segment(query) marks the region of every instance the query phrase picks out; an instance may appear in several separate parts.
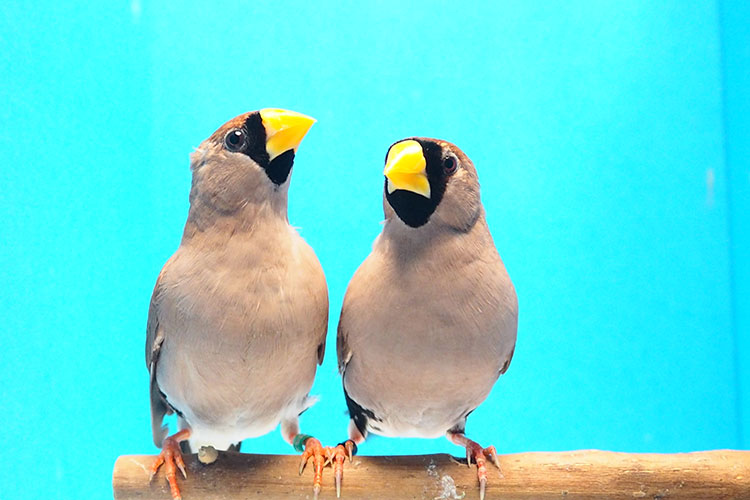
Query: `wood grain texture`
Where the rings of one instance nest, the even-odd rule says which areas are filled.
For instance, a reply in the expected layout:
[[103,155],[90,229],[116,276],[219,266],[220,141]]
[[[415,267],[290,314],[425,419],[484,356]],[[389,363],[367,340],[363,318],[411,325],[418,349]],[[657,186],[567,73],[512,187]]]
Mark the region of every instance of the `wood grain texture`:
[[[501,472],[489,464],[486,500],[499,499],[750,499],[750,451],[721,450],[679,454],[634,454],[589,450],[567,452],[535,452],[500,456]],[[476,469],[467,467],[464,459],[459,460],[446,454],[431,455],[377,457],[355,456],[353,464],[345,463],[342,498],[349,500],[362,499],[439,499],[478,499]],[[194,455],[185,457],[188,468],[188,479],[178,478],[184,500],[230,500],[252,498],[312,498],[312,463],[300,477],[297,473],[300,457],[287,455],[260,455],[223,452],[213,464],[203,466]],[[172,500],[162,470],[149,484],[148,468],[155,456],[120,456],[115,463],[113,478],[114,497],[118,500],[143,499]],[[321,498],[336,498],[332,470],[325,468]]]

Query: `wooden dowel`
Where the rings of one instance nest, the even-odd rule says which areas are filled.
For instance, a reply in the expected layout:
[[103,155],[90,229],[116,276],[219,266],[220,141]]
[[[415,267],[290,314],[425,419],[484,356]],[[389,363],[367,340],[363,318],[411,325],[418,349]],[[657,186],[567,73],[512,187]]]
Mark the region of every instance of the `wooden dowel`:
[[[556,453],[536,452],[500,456],[501,472],[488,462],[487,499],[672,499],[750,499],[750,451],[721,450],[678,454],[634,454],[589,450]],[[353,464],[345,463],[342,499],[458,499],[463,493],[466,500],[478,499],[476,467],[468,468],[464,459],[459,460],[446,454],[375,457],[355,455]],[[185,457],[188,479],[178,478],[184,500],[230,500],[252,498],[312,498],[312,462],[301,477],[298,473],[299,457],[290,455],[262,455],[225,452],[211,465],[202,465],[194,455]],[[150,484],[148,469],[155,456],[119,456],[112,475],[115,500],[145,499],[172,500],[162,470]],[[320,499],[336,498],[332,468],[325,468]]]

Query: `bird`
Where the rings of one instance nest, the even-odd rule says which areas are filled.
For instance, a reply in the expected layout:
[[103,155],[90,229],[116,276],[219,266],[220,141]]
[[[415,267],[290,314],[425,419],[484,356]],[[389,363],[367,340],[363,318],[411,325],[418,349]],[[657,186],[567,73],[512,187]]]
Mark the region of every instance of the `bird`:
[[336,486],[339,496],[344,457],[350,458],[369,433],[390,437],[446,438],[465,449],[468,464],[476,463],[481,499],[486,492],[488,458],[499,468],[498,454],[493,446],[485,448],[465,436],[466,417],[485,400],[496,381],[508,369],[515,350],[518,319],[518,302],[515,289],[491,236],[480,197],[477,169],[467,155],[452,143],[438,139],[415,137],[396,142],[388,149],[384,171],[383,205],[385,220],[369,254],[356,271],[347,287],[338,324],[337,355],[349,416],[349,439],[335,447]]
[[[302,114],[273,107],[238,115],[219,128],[191,154],[192,185],[190,191],[190,205],[180,245],[161,270],[153,291],[148,312],[146,350],[146,362],[150,379],[151,422],[154,444],[162,450],[150,469],[151,480],[163,464],[173,500],[181,498],[176,469],[187,477],[182,453],[207,447],[238,450],[241,440],[267,434],[281,422],[282,437],[315,463],[314,491],[320,491],[323,450],[318,440],[299,431],[298,416],[316,401],[309,394],[318,365],[323,361],[328,320],[328,291],[323,270],[313,250],[288,222],[287,205],[289,181],[297,149],[315,120]],[[179,431],[169,437],[163,418],[176,412]]]

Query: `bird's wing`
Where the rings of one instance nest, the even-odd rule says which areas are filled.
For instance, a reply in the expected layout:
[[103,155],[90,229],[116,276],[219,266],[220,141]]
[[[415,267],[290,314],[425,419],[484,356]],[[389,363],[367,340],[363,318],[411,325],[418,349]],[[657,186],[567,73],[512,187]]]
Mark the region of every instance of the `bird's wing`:
[[342,376],[352,356],[351,346],[348,341],[349,333],[351,326],[350,312],[352,303],[356,301],[362,290],[362,280],[363,270],[366,266],[368,260],[366,259],[354,274],[347,288],[344,298],[338,324],[337,333],[337,354],[339,371]]
[[509,355],[504,362],[500,370],[499,369],[498,377],[504,374],[507,370],[512,360],[514,354],[515,348],[515,344],[514,344]]
[[323,269],[313,249],[295,232],[297,239],[299,251],[302,257],[302,269],[291,279],[300,281],[293,281],[293,285],[304,287],[308,293],[309,301],[305,303],[306,311],[305,324],[311,326],[318,340],[316,347],[318,365],[322,364],[324,358],[326,337],[328,328],[328,314],[329,308],[328,289]]
[[337,332],[337,355],[339,372],[343,375],[347,364],[351,357],[351,351],[347,343],[347,333],[345,327],[343,326],[344,310],[342,307],[341,316],[339,322]]
[[322,365],[323,359],[324,359],[326,338],[328,327],[328,316],[329,306],[327,285],[322,273],[322,267],[321,270],[321,279],[318,285],[316,296],[321,302],[320,306],[316,308],[318,314],[315,322],[318,326],[319,338],[319,343],[317,349],[317,359],[318,365]]
[[[367,303],[373,293],[373,289],[381,282],[382,276],[381,268],[373,258],[376,250],[373,250],[357,269],[348,284],[344,298],[337,328],[337,355],[339,372],[343,375],[352,355],[352,348],[349,342],[349,335],[351,331],[359,333],[352,325],[363,318],[351,314],[352,308],[360,312],[363,303]],[[379,236],[373,245],[373,249],[377,244]]]
[[[324,333],[317,348],[317,359],[318,365],[322,365],[324,359],[325,351],[325,332],[327,332],[327,326],[323,331]],[[326,318],[327,320],[327,316],[326,314]]]
[[157,364],[162,344],[164,340],[164,330],[160,327],[158,305],[161,291],[162,279],[169,263],[169,260],[162,270],[156,282],[149,307],[149,311],[147,323],[146,356],[146,363],[150,376],[150,402],[153,440],[157,447],[161,447],[168,430],[162,424],[164,416],[172,413],[172,409],[168,404],[156,381]]

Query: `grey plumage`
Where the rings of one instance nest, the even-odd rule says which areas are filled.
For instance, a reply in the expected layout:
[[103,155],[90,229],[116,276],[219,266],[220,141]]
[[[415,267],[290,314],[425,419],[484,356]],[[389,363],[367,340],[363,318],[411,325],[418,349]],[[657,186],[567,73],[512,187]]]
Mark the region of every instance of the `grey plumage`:
[[282,429],[296,429],[297,416],[313,402],[308,396],[318,364],[322,362],[328,314],[327,289],[323,272],[314,252],[287,222],[288,171],[293,153],[277,161],[265,151],[265,144],[246,144],[247,151],[228,151],[225,136],[235,129],[248,134],[247,141],[264,141],[265,135],[257,112],[242,115],[223,125],[191,155],[192,184],[188,218],[180,246],[161,271],[152,295],[147,328],[146,361],[149,370],[153,435],[155,444],[160,447],[167,431],[162,428],[162,418],[173,410],[180,412],[180,424],[189,426],[191,449],[207,444],[223,450],[243,439],[266,434],[282,421]]
[[[515,290],[492,240],[480,199],[478,178],[473,164],[457,147],[444,141],[419,138],[427,164],[423,174],[429,178],[431,197],[401,191],[387,179],[384,200],[385,224],[370,254],[355,273],[347,289],[340,317],[337,346],[339,366],[353,419],[350,436],[356,443],[369,432],[391,436],[437,437],[451,430],[463,432],[467,415],[486,398],[499,375],[507,369],[515,348],[518,308]],[[455,173],[446,174],[452,160],[458,163]],[[421,212],[430,212],[425,220]],[[403,212],[399,215],[393,205]]]

